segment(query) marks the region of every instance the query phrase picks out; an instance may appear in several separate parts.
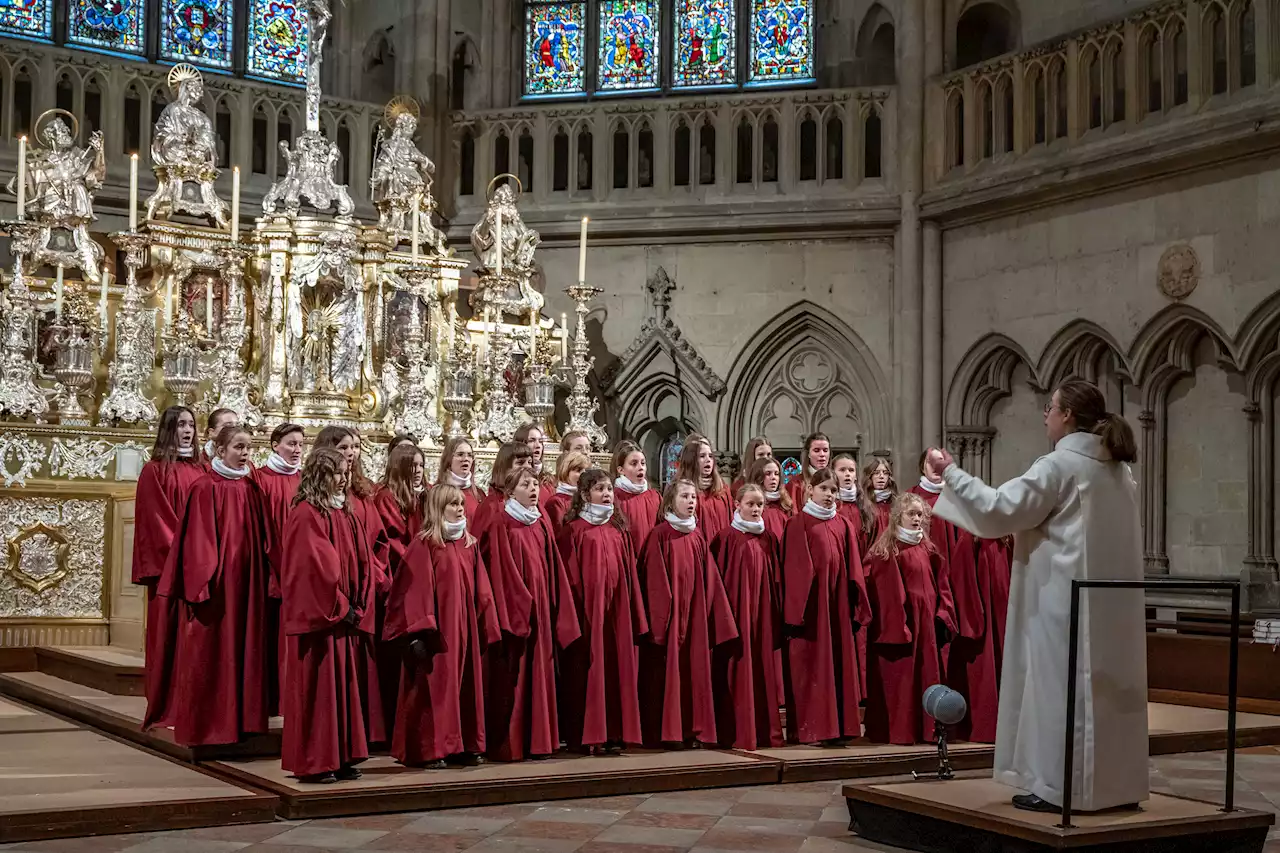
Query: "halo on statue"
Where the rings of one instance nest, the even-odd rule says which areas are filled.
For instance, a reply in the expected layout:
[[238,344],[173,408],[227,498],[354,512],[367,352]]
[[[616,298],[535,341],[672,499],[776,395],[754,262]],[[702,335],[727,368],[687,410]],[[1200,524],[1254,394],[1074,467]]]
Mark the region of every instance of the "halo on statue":
[[202,76],[199,70],[194,66],[188,63],[179,63],[171,68],[167,76],[167,82],[171,92],[177,92],[183,83],[192,80],[202,80]]
[[404,95],[397,95],[390,100],[384,109],[383,119],[386,127],[393,127],[399,117],[404,114],[410,114],[416,121],[421,119],[421,109],[417,100],[410,96]]
[[53,108],[42,112],[33,125],[33,138],[37,140],[41,139],[41,124],[47,117],[61,115],[66,117],[72,122],[72,139],[78,138],[80,126],[77,117],[69,111],[61,108]]
[[523,185],[520,179],[516,175],[509,173],[502,173],[494,177],[489,183],[486,192],[486,199],[491,201],[495,190],[495,185],[504,178],[509,178],[515,182],[516,186],[516,197],[517,201],[523,194]]

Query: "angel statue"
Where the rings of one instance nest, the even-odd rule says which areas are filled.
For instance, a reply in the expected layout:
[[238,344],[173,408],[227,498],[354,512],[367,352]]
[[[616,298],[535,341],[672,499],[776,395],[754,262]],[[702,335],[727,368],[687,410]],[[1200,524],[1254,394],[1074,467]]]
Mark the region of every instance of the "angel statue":
[[449,252],[443,232],[436,228],[432,220],[436,205],[432,192],[436,168],[434,163],[418,149],[414,139],[420,116],[419,105],[411,98],[398,96],[389,103],[384,113],[385,121],[378,128],[371,179],[371,196],[379,215],[379,227],[398,242],[409,238],[410,232],[405,220],[411,215],[416,199],[420,199],[419,230],[422,242],[438,255],[447,256]]
[[[79,132],[79,121],[66,110],[54,109],[41,114],[35,125],[35,137],[48,147],[34,147],[27,154],[27,195],[26,214],[43,228],[33,258],[35,266],[46,263],[79,269],[86,280],[98,282],[104,250],[89,237],[87,225],[95,219],[93,211],[94,195],[102,184],[106,172],[102,131],[92,132],[87,149],[73,144]],[[53,229],[65,229],[72,233],[75,248],[71,251],[50,248]],[[8,191],[16,193],[16,177],[8,182]],[[52,119],[41,129],[42,120],[52,115]],[[73,127],[68,127],[62,116],[70,119]]]
[[504,274],[509,274],[524,278],[532,273],[534,254],[541,241],[538,232],[525,226],[516,206],[516,197],[509,184],[500,184],[492,193],[485,214],[472,230],[471,239],[473,250],[484,272],[496,274],[498,267],[498,255],[495,228],[500,213],[501,219],[502,270]]
[[[217,166],[217,138],[210,120],[200,107],[203,99],[203,83],[199,71],[189,64],[183,63],[173,67],[168,74],[168,83],[176,98],[164,108],[155,127],[151,149],[151,157],[158,185],[147,201],[146,215],[149,220],[181,211],[210,218],[219,227],[228,227],[229,206],[215,195],[214,183],[219,173]],[[183,191],[188,181],[198,186],[198,198],[184,198]]]

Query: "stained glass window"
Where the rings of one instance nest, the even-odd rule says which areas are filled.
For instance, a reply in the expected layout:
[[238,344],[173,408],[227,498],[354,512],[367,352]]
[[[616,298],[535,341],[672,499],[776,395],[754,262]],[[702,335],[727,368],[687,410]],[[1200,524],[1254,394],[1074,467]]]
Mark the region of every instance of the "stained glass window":
[[160,53],[163,58],[178,61],[186,61],[218,69],[231,69],[233,53],[233,8],[230,0],[161,0]]
[[68,7],[68,41],[78,45],[107,50],[139,54],[145,52],[145,0],[71,0]]
[[679,458],[682,452],[685,438],[684,433],[676,433],[669,437],[663,445],[660,458],[662,462],[661,473],[661,485],[663,489],[675,479],[678,467]]
[[301,82],[305,76],[310,34],[308,17],[295,0],[253,0],[250,9],[247,33],[247,70],[250,75],[266,77],[287,82]]
[[54,0],[0,0],[0,33],[26,38],[48,40],[52,38],[53,6]]
[[733,0],[676,0],[675,37],[674,41],[676,50],[673,85],[677,87],[704,87],[736,83],[736,20]]
[[802,473],[801,462],[794,457],[788,457],[783,462],[781,466],[781,473],[782,481],[784,486],[788,484]]
[[749,81],[753,83],[790,82],[812,80],[814,74],[813,0],[752,0],[751,39]]
[[526,6],[524,94],[530,97],[558,96],[583,94],[585,90],[585,2],[549,2],[545,3],[530,3]]
[[600,0],[599,15],[598,91],[629,91],[659,88],[660,83],[660,0]]

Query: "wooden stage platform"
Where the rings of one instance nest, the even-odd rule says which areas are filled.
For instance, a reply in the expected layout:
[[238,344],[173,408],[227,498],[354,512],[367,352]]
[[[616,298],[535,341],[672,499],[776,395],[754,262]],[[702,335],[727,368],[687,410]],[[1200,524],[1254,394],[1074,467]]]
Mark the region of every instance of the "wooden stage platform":
[[844,786],[854,832],[866,840],[924,853],[1048,853],[1065,850],[1080,853],[1261,853],[1275,814],[1245,810],[1224,813],[1219,806],[1188,799],[1156,794],[1137,809],[1073,815],[1072,828],[1060,828],[1060,815],[1024,812],[1014,808],[1010,800],[1018,792],[988,778],[853,785]]
[[273,821],[279,804],[275,796],[228,782],[203,769],[163,758],[21,703],[0,699],[0,843],[62,837]]

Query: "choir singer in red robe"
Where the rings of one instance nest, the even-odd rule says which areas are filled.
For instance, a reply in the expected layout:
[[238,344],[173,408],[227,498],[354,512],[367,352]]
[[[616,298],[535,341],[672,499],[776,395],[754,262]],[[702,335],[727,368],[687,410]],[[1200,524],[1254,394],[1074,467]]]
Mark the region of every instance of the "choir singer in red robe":
[[512,470],[521,469],[532,470],[532,453],[525,444],[510,442],[499,447],[491,472],[491,476],[487,494],[469,523],[470,532],[477,538],[482,535],[487,524],[501,513],[508,496],[502,492],[502,486]]
[[389,552],[389,573],[394,576],[407,548],[421,528],[425,498],[424,469],[424,455],[416,445],[405,443],[391,451],[384,480],[374,488],[373,502],[388,540]]
[[[675,480],[684,479],[696,484],[699,491],[697,505],[697,522],[705,537],[712,538],[730,523],[733,511],[733,503],[729,492],[722,480],[716,462],[714,450],[709,440],[700,435],[692,435],[686,440],[678,462]],[[643,543],[636,543],[639,548]]]
[[762,518],[768,530],[779,543],[781,541],[786,523],[796,513],[790,493],[782,487],[781,465],[775,458],[756,460],[748,470],[746,479],[747,483],[759,486],[765,498]]
[[178,622],[177,600],[158,594],[158,586],[185,512],[188,497],[193,486],[207,474],[195,449],[196,421],[191,409],[176,405],[162,412],[150,459],[143,467],[137,483],[135,511],[136,520],[132,564],[132,582],[147,588],[144,690],[149,701],[144,727],[171,725],[171,721],[152,717],[151,713],[160,714],[167,694],[172,687],[174,647]]
[[359,519],[346,504],[346,461],[336,449],[315,449],[307,460],[284,534],[284,557],[281,568],[282,614],[286,635],[286,687],[281,704],[285,720],[282,747],[282,768],[308,783],[328,783],[361,777],[355,765],[368,758],[370,697],[377,694],[377,685],[368,683],[374,650],[376,580],[374,562]]
[[828,467],[831,457],[831,448],[829,439],[824,433],[816,432],[805,438],[801,456],[801,474],[786,485],[793,505],[798,508],[803,507],[806,501],[806,490],[815,471]]
[[206,471],[211,470],[212,461],[216,456],[216,438],[222,430],[229,426],[238,425],[238,414],[231,409],[219,408],[210,412],[207,418],[206,425],[205,441],[201,449],[201,461]]
[[541,489],[546,483],[545,479],[540,480],[540,507],[547,519],[552,531],[558,533],[574,496],[577,492],[577,484],[582,472],[591,467],[590,458],[584,454],[571,452],[559,457],[552,495],[544,500],[541,496]]
[[638,562],[638,574],[650,631],[639,652],[639,682],[644,699],[641,704],[642,730],[646,746],[717,744],[711,673],[711,650],[739,636],[719,572],[711,557],[707,541],[697,527],[698,488],[689,480],[676,480],[666,489],[661,509],[664,519],[649,533]]
[[636,558],[623,514],[615,511],[612,483],[604,470],[590,469],[580,476],[577,493],[556,542],[565,563],[583,636],[564,651],[560,660],[563,681],[561,718],[566,742],[572,747],[600,754],[620,752],[624,744],[641,744],[642,738],[637,687],[637,638],[649,632],[636,573]]
[[787,524],[783,540],[783,620],[788,636],[786,651],[789,674],[787,689],[788,736],[793,742],[841,745],[860,735],[859,702],[862,694],[854,633],[869,626],[872,617],[854,527],[836,511],[838,489],[833,472],[826,468],[813,472],[803,510]]
[[490,757],[504,761],[548,758],[560,745],[555,664],[556,647],[565,648],[582,636],[564,563],[560,557],[550,525],[538,508],[539,477],[529,469],[517,469],[510,473],[503,489],[509,496],[502,515],[492,520],[480,541],[481,553],[489,574],[502,638],[486,650],[488,678],[485,702],[488,719],[486,735]]
[[866,736],[873,742],[906,745],[933,741],[934,720],[923,711],[922,696],[928,687],[942,682],[941,651],[955,633],[955,613],[945,575],[945,560],[926,531],[930,509],[918,495],[907,493],[895,500],[889,526],[869,552],[867,582],[875,617],[869,631],[869,693],[866,716]]
[[466,437],[454,437],[447,441],[441,453],[437,477],[434,485],[450,485],[460,490],[464,495],[466,519],[472,522],[485,494],[474,484],[475,458],[473,446]]
[[730,487],[730,494],[735,500],[741,487],[747,482],[747,475],[751,467],[757,460],[772,458],[773,454],[772,446],[766,437],[755,437],[748,442],[740,458],[740,470],[739,474]]
[[898,487],[893,476],[892,462],[885,456],[873,456],[863,470],[860,495],[862,522],[860,541],[861,552],[865,554],[889,526],[889,519],[894,501],[898,495]]
[[486,745],[483,655],[485,645],[499,641],[500,631],[488,574],[474,537],[468,533],[464,497],[459,489],[443,484],[429,491],[422,529],[409,547],[388,599],[384,638],[389,641],[403,638],[406,645],[391,753],[401,764],[439,769],[450,763],[472,766],[482,763]]
[[737,508],[730,528],[720,532],[710,545],[715,564],[719,567],[739,635],[738,640],[716,648],[713,654],[713,688],[716,699],[717,732],[723,747],[748,750],[783,746],[778,697],[783,695],[780,650],[782,638],[778,588],[780,542],[767,528],[764,520],[765,496],[762,487],[750,482],[739,490]]
[[149,708],[148,719],[172,720],[175,741],[185,746],[235,744],[248,735],[268,731],[270,686],[276,663],[271,659],[267,620],[268,575],[262,507],[258,490],[249,482],[251,437],[247,430],[229,425],[217,436],[212,471],[193,486],[182,524],[160,582],[159,594],[181,601],[173,684],[158,714]]
[[622,440],[615,446],[611,460],[610,474],[614,479],[614,497],[619,510],[625,515],[633,543],[638,547],[642,546],[649,533],[657,523],[661,501],[661,496],[657,490],[651,489],[647,477],[647,462],[641,447],[628,440]]

